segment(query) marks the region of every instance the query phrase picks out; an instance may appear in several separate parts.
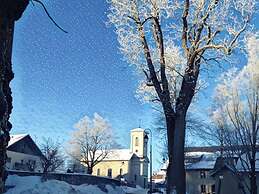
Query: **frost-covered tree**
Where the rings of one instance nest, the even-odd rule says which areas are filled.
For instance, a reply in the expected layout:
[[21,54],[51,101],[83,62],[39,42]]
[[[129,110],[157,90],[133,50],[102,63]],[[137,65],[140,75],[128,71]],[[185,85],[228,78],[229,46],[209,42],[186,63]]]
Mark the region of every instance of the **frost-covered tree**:
[[167,171],[167,192],[172,193],[175,186],[178,194],[185,193],[184,145],[185,141],[186,115],[195,93],[202,64],[203,68],[207,63],[212,62],[231,54],[234,49],[240,45],[246,30],[251,29],[249,24],[251,17],[255,10],[255,0],[225,0],[221,1],[217,0],[186,0],[182,1],[178,0],[109,0],[108,3],[110,4],[108,16],[110,22],[114,25],[121,51],[124,55],[129,64],[134,65],[139,72],[143,72],[144,77],[141,83],[140,90],[144,95],[144,97],[160,103],[165,116],[167,132],[169,165]]
[[239,157],[239,162],[237,168],[242,171],[248,172],[249,176],[249,184],[244,183],[250,194],[257,194],[256,175],[256,162],[258,159],[258,154],[257,152],[259,140],[259,46],[259,34],[249,36],[247,43],[247,50],[248,60],[247,65],[242,68],[241,70],[233,69],[221,76],[221,82],[216,86],[215,103],[215,109],[212,115],[213,120],[220,129],[222,136],[222,143],[232,151],[234,155]]
[[92,120],[86,116],[84,117],[77,123],[74,126],[76,130],[73,131],[72,137],[69,143],[71,149],[67,151],[76,160],[87,166],[87,173],[91,175],[93,171],[93,167],[104,159],[110,151],[111,148],[115,145],[115,141],[112,134],[112,129],[108,121],[103,118],[99,114],[95,113]]

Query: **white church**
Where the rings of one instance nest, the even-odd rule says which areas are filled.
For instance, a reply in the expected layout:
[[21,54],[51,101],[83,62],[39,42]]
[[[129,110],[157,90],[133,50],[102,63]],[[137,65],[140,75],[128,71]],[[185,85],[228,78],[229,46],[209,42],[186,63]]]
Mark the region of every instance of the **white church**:
[[129,184],[133,184],[138,185],[144,188],[148,187],[148,166],[149,160],[147,156],[147,150],[148,138],[147,134],[144,129],[140,128],[135,129],[131,130],[131,140],[130,149],[114,149],[110,151],[106,158],[95,166],[93,170],[93,175],[100,176],[104,176],[112,178],[121,178],[125,180]]

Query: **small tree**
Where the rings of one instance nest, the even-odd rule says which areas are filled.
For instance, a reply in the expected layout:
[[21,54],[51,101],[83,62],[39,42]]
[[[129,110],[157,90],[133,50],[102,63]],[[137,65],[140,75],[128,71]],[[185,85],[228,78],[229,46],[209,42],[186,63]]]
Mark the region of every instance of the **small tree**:
[[220,83],[217,87],[215,99],[216,101],[216,109],[213,113],[213,119],[217,126],[219,126],[222,139],[222,144],[230,148],[226,151],[239,158],[237,166],[237,171],[248,172],[250,185],[245,184],[250,194],[257,194],[256,173],[256,161],[259,159],[257,154],[259,135],[259,54],[258,56],[259,51],[258,47],[259,41],[259,34],[248,38],[247,46],[248,56],[248,63],[243,69],[239,71],[235,69],[223,75]]
[[44,137],[43,142],[41,145],[41,150],[44,157],[41,158],[41,164],[43,169],[43,173],[46,175],[49,172],[53,172],[64,164],[65,158],[65,157],[62,153],[60,148],[60,144],[58,141],[54,141],[50,138],[45,139]]
[[101,117],[99,114],[95,113],[92,121],[86,116],[84,117],[77,123],[75,125],[76,130],[73,132],[71,140],[69,143],[71,148],[68,152],[73,158],[87,166],[87,173],[91,175],[93,171],[93,167],[103,160],[107,155],[114,144],[114,139],[113,139],[111,127],[107,120]]

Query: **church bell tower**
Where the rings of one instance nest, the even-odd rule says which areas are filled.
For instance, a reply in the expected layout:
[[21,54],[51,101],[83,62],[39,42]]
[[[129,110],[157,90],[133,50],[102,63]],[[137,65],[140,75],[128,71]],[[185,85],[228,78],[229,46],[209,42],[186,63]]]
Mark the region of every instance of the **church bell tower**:
[[141,128],[131,129],[131,152],[134,153],[141,158],[146,158],[147,156],[147,140],[146,142],[145,137],[146,133],[144,129]]

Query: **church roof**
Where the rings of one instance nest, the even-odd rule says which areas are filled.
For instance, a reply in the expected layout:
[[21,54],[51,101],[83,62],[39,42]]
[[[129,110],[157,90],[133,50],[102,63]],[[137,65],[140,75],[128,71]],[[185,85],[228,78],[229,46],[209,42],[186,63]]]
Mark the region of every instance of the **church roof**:
[[140,132],[146,131],[144,129],[140,128],[134,128],[136,129],[132,129],[131,132],[137,131],[136,132],[142,131]]
[[134,155],[136,154],[132,153],[130,149],[114,149],[110,150],[108,154],[104,160],[102,161],[127,161],[131,159],[133,155]]

